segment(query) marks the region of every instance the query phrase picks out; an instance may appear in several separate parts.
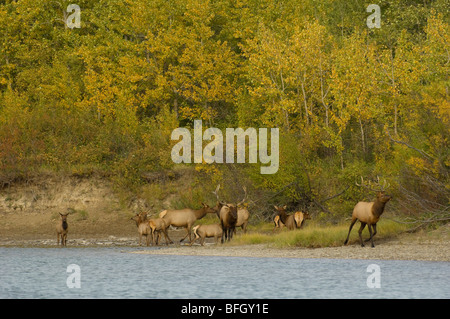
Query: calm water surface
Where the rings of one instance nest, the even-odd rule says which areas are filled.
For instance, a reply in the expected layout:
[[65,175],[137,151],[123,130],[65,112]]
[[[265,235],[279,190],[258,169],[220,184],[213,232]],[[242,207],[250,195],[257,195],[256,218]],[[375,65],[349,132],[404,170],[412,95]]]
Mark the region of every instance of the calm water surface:
[[[358,260],[268,258],[177,256],[135,254],[129,252],[139,250],[134,248],[0,248],[0,298],[206,298],[450,298],[450,263],[444,262]],[[380,288],[369,288],[367,284],[368,277],[374,274],[366,269],[371,263],[380,266]],[[72,263],[79,266],[79,281],[70,279],[77,273],[67,269]],[[67,282],[72,283],[80,282],[80,288],[69,288]]]

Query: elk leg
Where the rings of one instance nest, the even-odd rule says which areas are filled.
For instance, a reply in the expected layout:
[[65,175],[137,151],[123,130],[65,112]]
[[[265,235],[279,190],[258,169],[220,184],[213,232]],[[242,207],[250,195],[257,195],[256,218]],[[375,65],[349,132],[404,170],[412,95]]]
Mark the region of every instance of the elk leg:
[[153,246],[157,246],[158,244],[158,234],[156,234],[156,230],[154,229],[152,229],[152,244]]
[[[170,244],[173,244],[173,242],[170,238],[168,234],[168,230],[170,226],[170,225],[168,226],[163,230],[166,237],[169,241]],[[168,246],[167,240],[166,243]]]
[[189,224],[187,228],[186,226],[186,231],[187,231],[186,235],[180,240],[180,244],[187,236],[189,236],[189,240],[191,241],[191,237],[190,226]]
[[376,235],[377,231],[376,224],[373,224],[372,226],[373,230],[373,234],[369,238],[364,241],[368,242],[369,240],[373,240],[371,239]]
[[224,243],[224,239],[226,239],[226,235],[227,229],[224,229],[222,225],[223,232],[222,233],[221,241],[222,245]]
[[359,230],[358,231],[360,239],[361,247],[364,247],[363,239],[362,238],[362,232],[366,225],[366,223],[361,222],[361,225]]
[[59,245],[59,241],[60,235],[61,234],[57,233],[57,245]]
[[230,241],[231,240],[235,229],[233,228],[229,228],[228,231],[228,236],[227,241]]
[[164,229],[162,230],[165,237],[166,245],[170,244],[168,243],[173,243],[168,236],[167,229]]
[[344,243],[344,245],[347,245],[349,239],[350,233],[353,227],[357,220],[356,218],[354,219],[352,219],[352,221],[350,225],[348,235]]
[[[371,247],[373,248],[375,247],[373,242],[373,238],[376,232],[376,225],[373,225],[368,224],[370,236],[369,240],[370,238],[371,242]],[[374,233],[372,233],[372,226],[374,227]]]
[[244,223],[241,227],[244,233],[247,233],[247,223]]

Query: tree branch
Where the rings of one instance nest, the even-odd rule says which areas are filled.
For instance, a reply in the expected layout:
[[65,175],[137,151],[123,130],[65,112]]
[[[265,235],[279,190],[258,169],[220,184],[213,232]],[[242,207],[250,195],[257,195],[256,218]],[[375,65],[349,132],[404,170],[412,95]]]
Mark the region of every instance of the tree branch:
[[405,142],[393,139],[391,135],[390,134],[389,130],[386,128],[385,130],[391,141],[396,142],[394,143],[402,144],[414,150],[415,150],[421,154],[429,159],[430,159],[434,160],[435,158],[425,152],[424,151],[417,148],[408,144]]

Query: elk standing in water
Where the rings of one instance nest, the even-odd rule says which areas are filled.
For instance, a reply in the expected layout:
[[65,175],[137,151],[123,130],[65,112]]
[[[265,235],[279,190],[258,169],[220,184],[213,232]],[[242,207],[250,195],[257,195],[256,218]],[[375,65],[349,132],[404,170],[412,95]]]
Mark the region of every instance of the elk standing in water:
[[62,246],[66,246],[67,236],[68,232],[68,228],[67,217],[69,213],[64,214],[60,213],[61,218],[60,222],[59,220],[56,226],[57,238],[57,242],[58,246],[60,242],[60,236],[61,238],[61,244]]
[[[374,190],[365,185],[362,176],[361,179],[362,183],[355,185],[365,187],[372,191],[377,191],[377,199],[373,202],[358,202],[355,206],[353,210],[352,219],[349,229],[348,235],[344,243],[345,246],[348,242],[351,230],[358,219],[361,224],[360,228],[358,232],[361,246],[364,247],[362,236],[362,232],[366,225],[368,226],[370,237],[366,241],[371,241],[371,247],[374,247],[373,238],[377,232],[376,226],[381,216],[384,211],[386,203],[393,197],[385,194],[385,190],[390,185],[386,186],[386,181],[384,181],[383,185],[379,190]],[[377,176],[377,183],[379,186],[379,179]],[[372,226],[373,228],[373,234],[372,231]]]

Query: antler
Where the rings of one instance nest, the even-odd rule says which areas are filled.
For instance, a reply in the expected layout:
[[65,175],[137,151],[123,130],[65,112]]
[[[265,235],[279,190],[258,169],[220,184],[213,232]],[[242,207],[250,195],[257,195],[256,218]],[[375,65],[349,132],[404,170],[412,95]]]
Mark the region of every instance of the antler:
[[[390,183],[388,183],[386,181],[386,179],[383,179],[383,184],[381,187],[380,185],[381,191],[385,191],[386,190],[390,187]],[[377,174],[377,180],[379,186],[379,178]],[[386,186],[386,182],[387,184]]]
[[367,183],[365,183],[363,178],[361,175],[361,184],[358,184],[356,181],[355,184],[360,187],[364,187],[371,191],[375,192],[379,192],[384,191],[388,188],[389,188],[390,184],[388,182],[387,186],[386,183],[387,183],[385,179],[383,179],[383,185],[380,184],[380,180],[378,174],[377,177],[375,184],[375,187],[377,187],[377,189],[372,188],[372,184],[370,181]]
[[244,193],[244,197],[242,201],[237,204],[237,206],[242,205],[245,201],[247,198],[247,193],[246,188],[247,187],[243,186]]
[[216,195],[217,201],[220,203],[222,203],[219,198],[218,192],[220,188],[220,184],[218,184],[218,185],[215,190],[216,191],[211,192]]

